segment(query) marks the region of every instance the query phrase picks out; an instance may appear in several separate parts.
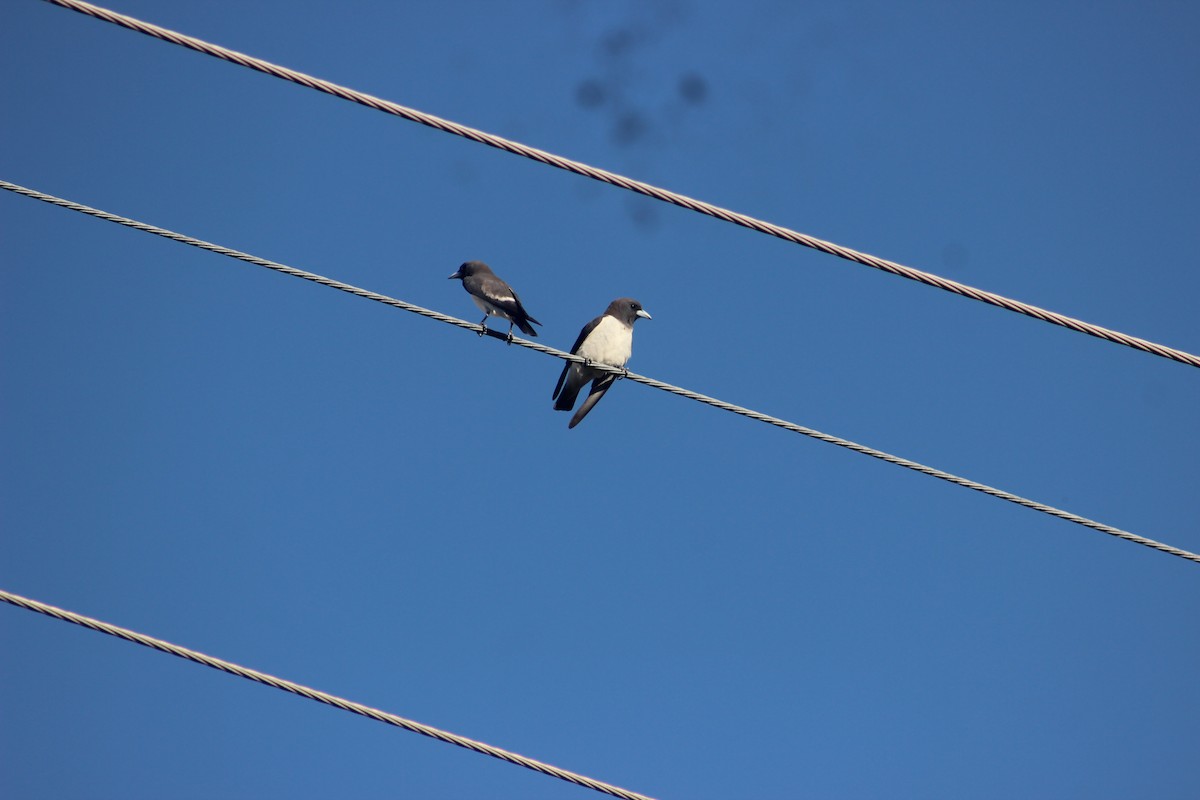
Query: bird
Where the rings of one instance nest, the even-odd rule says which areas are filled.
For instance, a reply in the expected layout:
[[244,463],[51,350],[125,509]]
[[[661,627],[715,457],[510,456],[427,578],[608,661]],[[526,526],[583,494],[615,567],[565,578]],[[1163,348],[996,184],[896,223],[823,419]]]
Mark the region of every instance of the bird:
[[[570,352],[591,362],[623,368],[631,356],[634,321],[639,318],[652,319],[638,301],[630,298],[619,298],[611,302],[605,312],[590,322],[583,328]],[[569,422],[568,429],[574,428],[599,401],[619,376],[578,362],[568,362],[564,367],[553,393],[555,410],[567,411],[571,410],[582,387],[591,379],[592,385],[588,396]]]
[[513,338],[512,329],[515,324],[524,334],[536,337],[537,333],[530,323],[541,325],[541,323],[528,314],[516,293],[508,283],[496,276],[488,265],[481,261],[466,261],[448,278],[461,280],[464,288],[470,295],[474,303],[485,313],[479,334],[481,338],[488,329],[486,323],[489,315],[504,318],[510,322],[507,340],[511,344]]

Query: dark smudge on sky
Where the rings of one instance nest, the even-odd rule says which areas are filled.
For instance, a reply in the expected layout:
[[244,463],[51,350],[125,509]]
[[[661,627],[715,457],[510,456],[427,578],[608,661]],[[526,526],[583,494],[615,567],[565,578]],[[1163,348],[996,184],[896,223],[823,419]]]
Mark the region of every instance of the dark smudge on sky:
[[[686,115],[706,105],[711,97],[710,84],[698,69],[681,66],[672,71],[647,69],[639,62],[668,35],[687,24],[688,5],[672,0],[652,0],[628,5],[623,20],[592,35],[587,45],[595,55],[595,72],[582,78],[575,84],[574,99],[578,107],[602,116],[608,138],[618,148],[643,151],[668,145],[673,135],[686,120]],[[627,203],[631,220],[640,228],[651,229],[657,226],[656,210],[641,203]]]

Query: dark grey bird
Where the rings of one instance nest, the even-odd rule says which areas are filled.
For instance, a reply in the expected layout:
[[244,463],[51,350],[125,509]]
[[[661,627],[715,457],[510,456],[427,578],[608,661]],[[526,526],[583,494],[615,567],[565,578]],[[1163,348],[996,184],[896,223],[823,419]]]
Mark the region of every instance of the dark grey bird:
[[[603,314],[586,324],[570,352],[592,362],[623,368],[631,356],[633,328],[636,318],[652,319],[639,302],[630,298],[618,298],[611,303]],[[593,382],[588,396],[570,421],[568,428],[574,428],[599,401],[619,376],[574,362],[568,362],[561,373],[553,394],[554,408],[561,411],[571,410],[581,389],[589,381]]]
[[515,324],[524,334],[536,337],[537,333],[530,323],[541,325],[541,323],[528,314],[516,293],[511,286],[494,274],[488,265],[480,261],[466,261],[448,279],[461,279],[464,288],[470,295],[472,300],[486,314],[480,324],[483,328],[478,335],[483,336],[487,328],[486,323],[488,316],[500,317],[509,321],[508,342],[512,342],[512,329]]

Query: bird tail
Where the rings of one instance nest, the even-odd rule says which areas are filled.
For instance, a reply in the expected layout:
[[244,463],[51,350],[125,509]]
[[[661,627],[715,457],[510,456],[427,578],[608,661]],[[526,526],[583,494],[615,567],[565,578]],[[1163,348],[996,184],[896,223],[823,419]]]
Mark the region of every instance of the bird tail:
[[542,324],[531,317],[526,316],[523,318],[519,318],[515,320],[516,324],[521,331],[527,335],[536,337],[537,333],[530,323],[532,322],[540,325]]
[[569,381],[555,399],[554,409],[560,411],[568,411],[572,409],[574,405],[581,386],[573,385]]
[[615,381],[616,375],[607,374],[593,382],[589,395],[569,422],[568,428],[571,429],[578,425],[604,395]]

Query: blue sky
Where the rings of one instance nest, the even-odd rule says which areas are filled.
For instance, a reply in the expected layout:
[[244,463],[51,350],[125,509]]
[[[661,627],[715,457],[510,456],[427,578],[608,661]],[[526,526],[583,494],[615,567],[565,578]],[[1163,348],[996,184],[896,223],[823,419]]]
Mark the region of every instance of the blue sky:
[[[559,361],[300,281],[5,193],[0,199],[1,587],[658,797],[1192,797],[1200,745],[1196,565],[635,384],[619,384],[575,431],[550,407]],[[655,318],[638,324],[631,369],[982,481],[1185,549],[1200,550],[1196,497],[1199,371],[908,282],[371,111],[33,0],[6,3],[0,33],[4,179],[474,320],[477,311],[449,274],[465,259],[484,259],[520,291],[547,344],[569,349],[580,327],[619,295],[635,296]],[[114,9],[432,113],[853,247],[1195,353],[1200,272],[1197,9],[1191,4],[748,3],[629,2],[427,3],[123,2]],[[8,606],[0,610],[0,791],[10,797],[584,797],[586,790]]]

